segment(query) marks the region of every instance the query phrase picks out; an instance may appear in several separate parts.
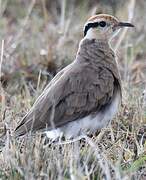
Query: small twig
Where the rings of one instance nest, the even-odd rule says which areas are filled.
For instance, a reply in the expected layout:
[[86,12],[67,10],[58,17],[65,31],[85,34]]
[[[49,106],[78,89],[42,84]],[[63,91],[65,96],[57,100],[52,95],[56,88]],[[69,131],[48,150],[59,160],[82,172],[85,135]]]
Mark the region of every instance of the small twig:
[[[8,125],[4,124],[4,128],[3,131],[4,131],[0,137],[1,138],[5,136],[7,132],[7,126]],[[7,109],[5,109],[3,113],[2,120],[3,122],[5,119],[5,117]]]
[[1,80],[2,68],[3,59],[4,53],[4,40],[2,40],[1,49],[0,63],[0,94],[2,98],[0,99],[2,99],[1,102],[2,106],[1,111],[1,117],[4,115],[2,114],[5,108],[5,95],[4,90],[2,86]]
[[[39,72],[37,84],[37,89],[36,87],[37,90],[37,94],[39,90],[40,82],[42,73],[41,69]],[[37,95],[38,97],[38,94]]]
[[[58,145],[64,145],[73,143],[81,140],[81,139],[85,139],[87,137],[84,135],[82,135],[78,137],[71,140],[67,140],[63,142],[59,142]],[[57,146],[57,143],[56,144]]]
[[1,49],[0,63],[0,82],[1,82],[2,68],[3,59],[4,53],[4,40],[2,40]]
[[96,142],[100,142],[102,139],[104,135],[107,130],[106,128],[104,129],[102,129],[102,130],[98,135],[96,138]]
[[46,0],[41,0],[43,12],[45,22],[46,26],[48,23],[48,19],[49,19],[47,10],[46,5]]
[[61,6],[61,17],[60,21],[61,31],[63,31],[64,30],[65,18],[66,2],[66,0],[62,0],[61,3],[62,1]]
[[45,148],[51,145],[52,144],[56,146],[60,145],[58,146],[63,145],[65,145],[73,143],[81,140],[81,139],[85,139],[85,137],[87,136],[83,135],[81,136],[80,136],[71,140],[62,141],[56,142],[51,142],[45,145],[44,148]]

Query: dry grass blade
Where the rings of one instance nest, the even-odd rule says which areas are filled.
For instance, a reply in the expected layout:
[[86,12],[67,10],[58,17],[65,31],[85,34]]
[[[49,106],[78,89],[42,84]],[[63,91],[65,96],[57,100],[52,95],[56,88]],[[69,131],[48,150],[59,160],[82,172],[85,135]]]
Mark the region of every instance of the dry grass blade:
[[[4,137],[0,137],[0,179],[29,179],[33,180],[40,179],[46,180],[65,179],[89,179],[87,180],[98,179],[129,180],[142,180],[146,179],[146,99],[146,79],[146,62],[145,64],[146,55],[145,51],[146,47],[146,18],[145,14],[146,10],[146,0],[137,1],[133,0],[128,1],[124,0],[80,1],[75,0],[71,1],[45,0],[15,0],[11,1],[5,0],[0,0],[0,35],[1,39],[0,46],[0,79],[4,81],[0,85],[0,133],[6,132]],[[125,41],[127,29],[124,30],[114,46],[116,51],[120,50],[120,56],[118,62],[121,74],[123,89],[123,105],[118,115],[112,122],[110,127],[104,129],[96,136],[91,137],[83,136],[73,140],[63,141],[53,143],[45,137],[41,137],[40,134],[23,138],[17,139],[10,135],[24,115],[31,109],[32,105],[36,98],[42,91],[50,79],[62,68],[74,60],[79,41],[82,39],[82,27],[87,18],[96,13],[108,13],[116,16],[121,20],[132,22],[136,27],[136,31],[131,31],[126,42]],[[51,120],[53,125],[54,109],[52,108]]]
[[[0,64],[0,97],[1,111],[0,109],[1,113],[1,117],[0,122],[3,126],[4,128],[4,133],[1,135],[4,135],[6,130],[5,126],[3,121],[5,117],[6,106],[5,103],[5,92],[2,86],[1,81],[2,71],[2,67],[4,52],[4,41],[3,39],[1,45],[1,49]],[[3,128],[0,127],[2,130]]]

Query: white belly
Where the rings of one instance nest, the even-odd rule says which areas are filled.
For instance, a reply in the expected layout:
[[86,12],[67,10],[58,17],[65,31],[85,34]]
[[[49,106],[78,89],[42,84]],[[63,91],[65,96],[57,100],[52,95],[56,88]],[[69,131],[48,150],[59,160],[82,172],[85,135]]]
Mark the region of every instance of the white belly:
[[110,105],[107,106],[104,110],[100,111],[95,115],[89,115],[83,118],[70,122],[67,124],[61,127],[50,131],[46,131],[46,133],[47,137],[54,140],[59,137],[64,136],[65,136],[66,139],[69,139],[74,138],[81,135],[90,134],[96,132],[97,130],[107,126],[109,122],[110,121],[111,121],[117,112],[118,110],[119,105],[121,101],[121,97],[119,91],[115,96]]

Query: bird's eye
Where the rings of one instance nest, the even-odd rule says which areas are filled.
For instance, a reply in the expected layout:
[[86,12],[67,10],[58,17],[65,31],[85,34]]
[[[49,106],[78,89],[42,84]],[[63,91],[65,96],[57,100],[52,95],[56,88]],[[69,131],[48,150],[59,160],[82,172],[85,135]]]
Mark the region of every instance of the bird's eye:
[[101,21],[100,23],[99,21],[99,26],[101,27],[105,27],[106,26],[106,22],[105,21]]

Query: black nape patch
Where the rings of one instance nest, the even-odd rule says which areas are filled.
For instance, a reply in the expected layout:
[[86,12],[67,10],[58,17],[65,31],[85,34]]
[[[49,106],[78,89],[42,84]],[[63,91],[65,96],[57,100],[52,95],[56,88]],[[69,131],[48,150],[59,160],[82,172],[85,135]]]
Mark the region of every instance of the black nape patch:
[[87,32],[90,28],[94,28],[98,27],[99,23],[97,22],[93,22],[95,23],[89,23],[85,26],[84,31],[84,36],[86,36]]

